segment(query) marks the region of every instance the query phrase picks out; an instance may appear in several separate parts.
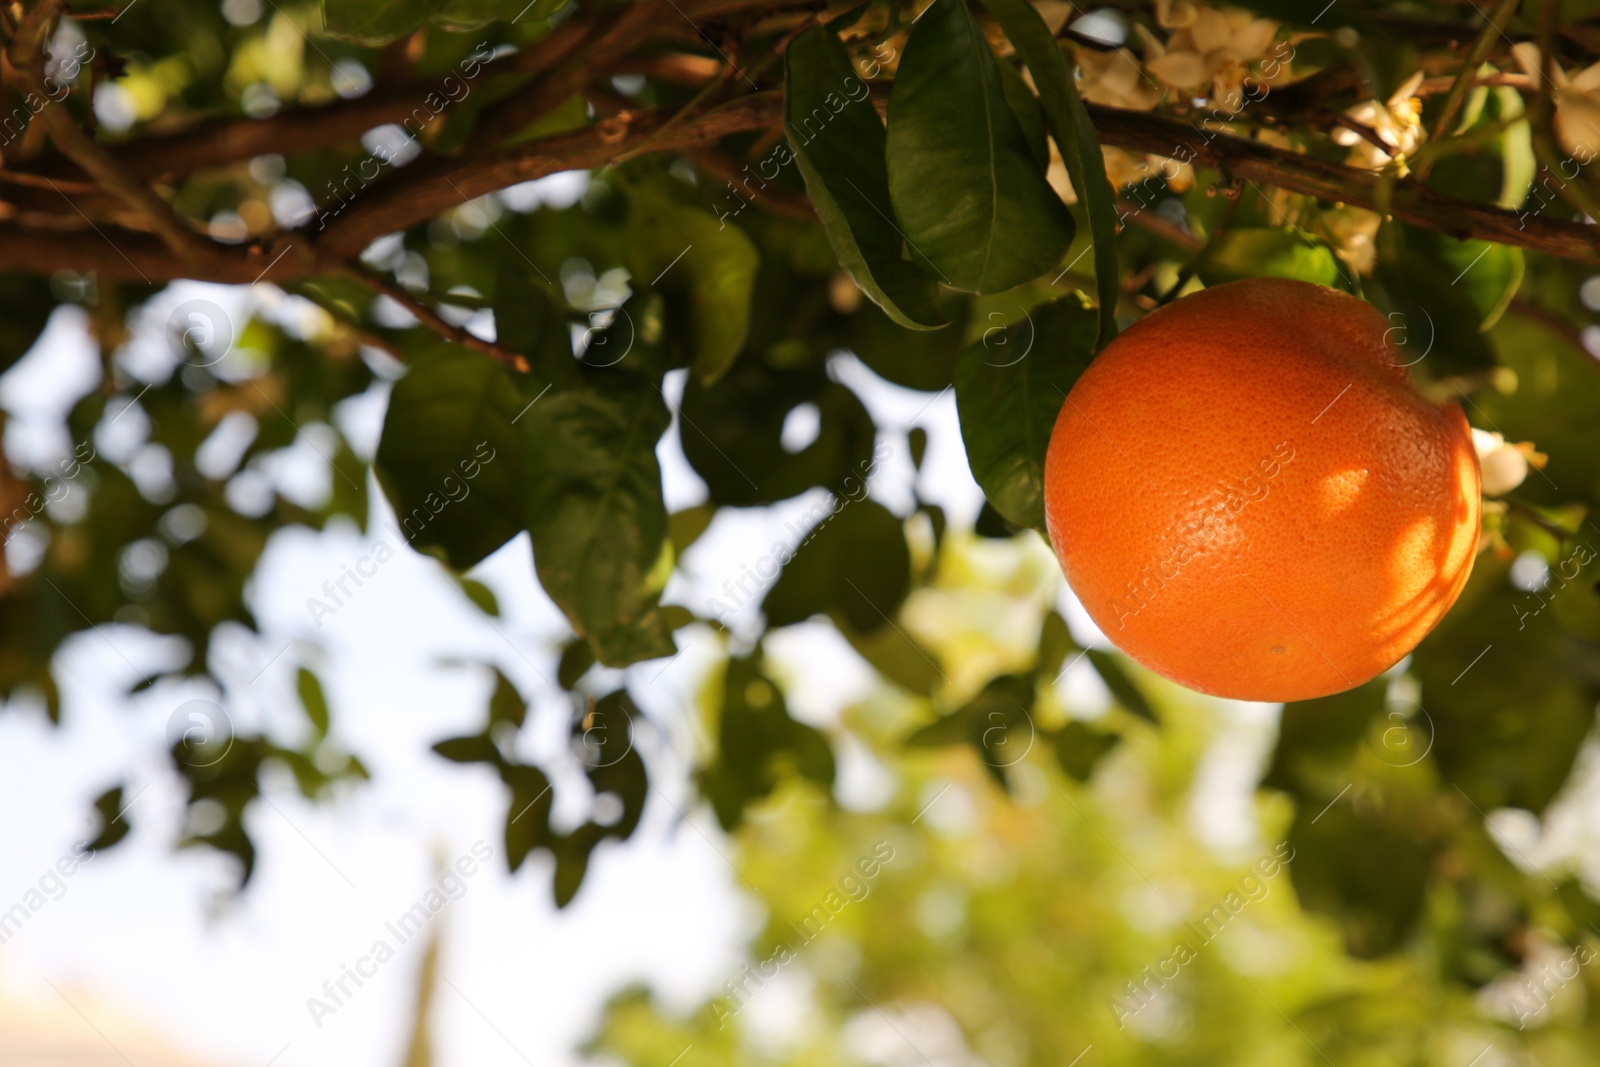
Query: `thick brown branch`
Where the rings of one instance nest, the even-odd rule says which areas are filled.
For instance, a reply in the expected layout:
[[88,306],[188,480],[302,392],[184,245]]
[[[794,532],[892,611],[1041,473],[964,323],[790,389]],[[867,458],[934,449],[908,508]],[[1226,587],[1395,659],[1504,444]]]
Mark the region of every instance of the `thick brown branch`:
[[1200,129],[1178,120],[1148,113],[1091,105],[1089,109],[1103,143],[1179,159],[1219,170],[1234,178],[1373,210],[1383,210],[1405,222],[1460,238],[1477,238],[1580,261],[1600,263],[1600,232],[1595,226],[1547,217],[1535,211],[1518,213],[1433,192],[1412,182],[1399,182],[1386,209],[1380,205],[1378,174],[1299,155],[1257,142]]
[[[425,221],[468,200],[555,172],[600,168],[657,133],[673,114],[669,108],[619,114],[584,129],[475,158],[423,160],[392,173],[358,194],[324,226],[288,233],[272,248],[243,250],[216,245],[222,258],[210,264],[207,280],[238,283],[292,279],[330,270],[327,264],[347,261],[379,237]],[[1091,115],[1105,144],[1182,159],[1220,170],[1232,178],[1371,209],[1381,209],[1377,174],[1303,156],[1151,113],[1090,106]],[[1475,237],[1584,262],[1600,262],[1600,229],[1530,211],[1521,214],[1434,193],[1411,182],[1399,182],[1385,210],[1405,222],[1462,238]],[[13,221],[0,221],[0,264],[41,274],[60,269],[100,271],[109,278],[164,280],[193,275],[150,235],[102,224],[98,236],[71,242]],[[781,121],[782,94],[764,91],[731,101],[666,132],[652,146],[667,152],[702,148],[740,131],[776,128]]]

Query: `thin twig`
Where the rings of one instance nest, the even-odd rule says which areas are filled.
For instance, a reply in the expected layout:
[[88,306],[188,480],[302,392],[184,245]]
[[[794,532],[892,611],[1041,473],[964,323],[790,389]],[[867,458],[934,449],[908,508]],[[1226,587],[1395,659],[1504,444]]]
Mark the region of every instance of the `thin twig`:
[[[1430,136],[1431,141],[1441,141],[1449,132],[1453,121],[1496,39],[1503,36],[1504,27],[1516,9],[1519,0],[1501,0],[1488,17],[1487,23],[1469,52],[1445,100]],[[1432,164],[1431,158],[1419,162],[1416,169],[1418,181],[1425,181]]]
[[530,369],[527,360],[522,356],[483,339],[445,320],[434,310],[414,297],[398,284],[354,264],[344,263],[339,266],[339,273],[378,294],[394,300],[430,329],[456,344],[489,356],[511,369],[524,373]]

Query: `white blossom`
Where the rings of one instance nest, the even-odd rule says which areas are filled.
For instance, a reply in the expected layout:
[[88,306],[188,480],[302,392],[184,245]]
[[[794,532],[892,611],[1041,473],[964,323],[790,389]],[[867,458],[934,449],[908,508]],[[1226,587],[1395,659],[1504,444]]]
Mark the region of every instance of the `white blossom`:
[[1339,128],[1333,132],[1334,143],[1352,148],[1348,162],[1356,166],[1376,170],[1384,169],[1393,161],[1403,161],[1417,150],[1426,137],[1421,121],[1421,101],[1415,95],[1423,79],[1423,73],[1418,71],[1405,81],[1386,102],[1367,100],[1347,110],[1346,114],[1356,122],[1372,130],[1387,149],[1382,149],[1353,130]]

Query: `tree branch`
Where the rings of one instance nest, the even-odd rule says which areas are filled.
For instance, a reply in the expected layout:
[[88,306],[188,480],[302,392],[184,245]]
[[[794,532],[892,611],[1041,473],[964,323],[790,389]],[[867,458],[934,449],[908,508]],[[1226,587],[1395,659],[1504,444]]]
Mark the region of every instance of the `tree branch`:
[[[330,270],[325,264],[350,260],[375,239],[425,221],[468,200],[517,184],[563,171],[601,168],[655,134],[673,114],[673,108],[620,113],[583,129],[475,157],[425,159],[387,175],[358,194],[321,229],[289,231],[272,248],[215,246],[204,279],[232,284],[292,279]],[[1378,174],[1301,155],[1156,114],[1092,105],[1088,108],[1104,144],[1171,157],[1223,171],[1237,179],[1369,209],[1386,210],[1401,221],[1461,238],[1479,238],[1574,260],[1600,264],[1600,232],[1595,227],[1528,211],[1517,213],[1436,193],[1411,181],[1398,182],[1387,208],[1380,208]],[[108,278],[162,280],[195,276],[152,236],[109,224],[98,227],[102,240],[62,242],[59,232],[37,229],[17,220],[0,220],[0,264],[42,274],[55,270],[98,271]],[[782,93],[764,91],[730,101],[667,131],[652,146],[664,152],[707,147],[736,132],[777,128],[782,120]]]

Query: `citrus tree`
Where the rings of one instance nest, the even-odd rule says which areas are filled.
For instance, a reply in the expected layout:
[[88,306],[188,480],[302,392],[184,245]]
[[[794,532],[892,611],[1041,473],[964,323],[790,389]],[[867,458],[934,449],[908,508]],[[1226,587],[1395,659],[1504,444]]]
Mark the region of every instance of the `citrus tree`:
[[[1263,275],[1314,282],[1360,296],[1388,318],[1387,341],[1425,393],[1458,402],[1477,431],[1487,501],[1473,578],[1444,622],[1394,671],[1345,693],[1287,705],[1262,787],[1288,798],[1281,860],[1301,909],[1336,923],[1348,956],[1379,959],[1423,943],[1449,984],[1475,989],[1522,965],[1535,944],[1595,937],[1596,905],[1575,872],[1544,871],[1488,831],[1490,812],[1544,813],[1568,782],[1600,698],[1594,502],[1600,491],[1600,371],[1585,346],[1597,283],[1600,7],[1578,0],[1204,4],[1177,0],[1080,7],[1054,0],[827,3],[822,0],[332,0],[262,4],[255,0],[20,0],[1,8],[0,369],[30,352],[49,323],[93,338],[99,378],[64,415],[55,452],[0,463],[8,565],[0,575],[0,691],[62,717],[51,657],[70,636],[114,623],[183,639],[187,659],[129,692],[209,677],[216,698],[175,710],[172,766],[224,818],[184,841],[235,855],[248,882],[254,853],[244,825],[264,764],[287,764],[307,797],[366,774],[358,754],[343,751],[310,657],[296,670],[309,729],[300,740],[222,730],[234,687],[214,655],[218,633],[255,630],[247,583],[275,532],[353,520],[377,546],[307,603],[311,633],[396,551],[429,554],[488,617],[499,607],[471,570],[494,552],[526,553],[572,632],[562,647],[514,649],[546,679],[535,694],[499,673],[478,733],[439,740],[437,754],[504,780],[508,864],[548,852],[557,903],[573,900],[595,847],[634,832],[653,772],[629,738],[650,673],[614,670],[671,659],[687,627],[722,634],[726,655],[710,684],[711,730],[693,783],[728,832],[796,781],[828,793],[843,739],[794,719],[762,652],[766,631],[823,617],[910,707],[896,744],[954,748],[1000,792],[1017,785],[1008,746],[1026,726],[1069,800],[1117,745],[1168,729],[1150,677],[1046,609],[1026,650],[976,678],[904,614],[972,538],[1037,542],[1043,532],[1045,447],[1067,391],[1118,330],[1202,287]],[[896,509],[865,491],[890,453],[922,463],[927,434],[879,427],[837,368],[848,359],[931,402],[953,390],[966,457],[988,503],[969,532],[910,488]],[[718,517],[803,497],[820,501],[797,530],[710,597],[663,597],[682,558]],[[572,760],[612,816],[552,827],[552,768],[516,754],[534,700],[569,693]],[[1064,667],[1082,660],[1125,712],[1097,720],[1042,712]],[[657,449],[671,435],[706,488],[702,504],[667,513]],[[387,397],[376,454],[357,454],[334,415],[362,396]],[[268,477],[277,456],[314,451],[328,491],[295,495]],[[127,832],[121,787],[100,797],[102,848]],[[587,175],[564,200],[527,183],[572,171]],[[728,621],[757,606],[760,627],[734,633]],[[172,290],[184,279],[237,288]]]

